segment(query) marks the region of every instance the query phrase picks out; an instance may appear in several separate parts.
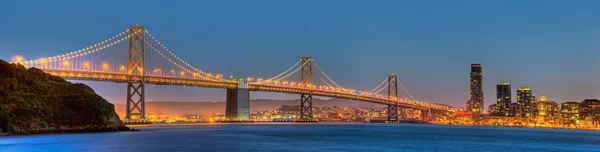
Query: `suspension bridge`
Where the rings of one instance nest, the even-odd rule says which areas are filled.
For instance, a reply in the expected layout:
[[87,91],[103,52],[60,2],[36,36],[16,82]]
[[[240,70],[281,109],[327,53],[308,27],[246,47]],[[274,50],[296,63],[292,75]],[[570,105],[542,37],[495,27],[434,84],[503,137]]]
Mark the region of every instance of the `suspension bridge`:
[[218,88],[227,89],[226,98],[226,118],[232,120],[249,120],[249,91],[258,91],[300,94],[300,121],[313,121],[312,102],[313,96],[318,96],[339,98],[369,102],[387,105],[387,121],[398,121],[398,107],[420,110],[422,119],[426,120],[429,112],[433,110],[451,112],[458,110],[448,106],[416,100],[406,89],[398,79],[397,75],[385,76],[383,81],[371,90],[359,90],[340,86],[328,76],[312,57],[304,56],[289,68],[276,76],[264,78],[252,77],[243,78],[225,77],[221,74],[215,74],[201,70],[185,61],[159,41],[147,30],[142,26],[135,25],[105,40],[81,49],[58,55],[31,60],[25,60],[20,57],[12,60],[27,67],[33,67],[41,69],[53,75],[72,80],[79,80],[127,83],[127,104],[125,122],[146,122],[145,95],[146,84],[183,86]]

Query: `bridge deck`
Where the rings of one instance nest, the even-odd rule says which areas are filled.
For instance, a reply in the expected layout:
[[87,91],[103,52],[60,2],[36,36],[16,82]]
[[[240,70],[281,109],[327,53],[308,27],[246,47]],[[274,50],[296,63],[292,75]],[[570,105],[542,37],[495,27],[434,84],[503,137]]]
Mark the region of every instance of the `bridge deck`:
[[[279,92],[283,93],[304,94],[308,94],[312,93],[314,95],[328,97],[341,98],[375,103],[389,105],[394,105],[397,103],[399,107],[423,110],[438,110],[447,111],[451,109],[445,109],[440,106],[434,105],[425,106],[414,103],[404,102],[400,102],[393,100],[361,95],[356,94],[332,91],[314,89],[285,86],[279,86],[259,84],[249,84],[249,89],[252,91]],[[78,71],[56,70],[43,70],[53,75],[61,77],[66,79],[75,80],[100,81],[121,83],[125,83],[129,81],[138,81],[143,78],[140,76],[133,76],[122,73],[112,73],[98,72]],[[176,85],[180,86],[183,85],[199,87],[220,88],[226,89],[229,88],[233,89],[237,88],[238,84],[234,82],[228,82],[193,79],[187,79],[166,77],[146,76],[145,79],[145,83],[149,84],[164,85]]]

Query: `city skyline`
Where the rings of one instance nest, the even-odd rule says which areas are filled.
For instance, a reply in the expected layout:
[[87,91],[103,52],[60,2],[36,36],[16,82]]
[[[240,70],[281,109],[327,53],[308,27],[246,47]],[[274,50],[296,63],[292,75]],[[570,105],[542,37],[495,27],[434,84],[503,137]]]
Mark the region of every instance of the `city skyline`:
[[600,1],[587,0],[573,1],[550,0],[542,1],[484,1],[474,0],[442,1],[355,0],[319,1],[315,0],[299,1],[266,0],[250,1],[199,1],[119,0],[86,1],[76,0],[22,0],[0,2],[0,122],[0,151],[215,151],[219,152],[312,151],[600,151],[600,53]]
[[[468,65],[472,63],[483,63],[485,73],[484,90],[484,107],[496,103],[495,84],[506,81],[510,82],[514,88],[528,87],[534,90],[534,96],[547,95],[549,99],[560,103],[598,97],[600,82],[595,76],[600,73],[595,62],[599,46],[593,43],[598,37],[600,24],[590,18],[599,11],[576,4],[569,4],[561,7],[563,16],[551,17],[553,12],[528,12],[527,7],[534,7],[534,3],[521,6],[493,6],[483,5],[492,10],[488,11],[468,5],[466,9],[473,11],[483,11],[483,15],[465,14],[465,18],[452,18],[458,21],[442,20],[442,11],[421,15],[433,19],[425,20],[403,18],[408,22],[390,21],[386,13],[397,15],[403,13],[380,5],[361,7],[345,4],[339,8],[341,14],[333,13],[328,9],[315,7],[311,5],[302,5],[297,8],[283,7],[275,9],[250,13],[251,18],[262,22],[245,23],[246,18],[242,18],[235,14],[222,14],[223,20],[215,19],[208,15],[199,15],[206,22],[190,21],[174,21],[167,24],[159,22],[171,15],[191,15],[185,12],[204,12],[196,10],[171,10],[175,13],[154,18],[129,19],[116,12],[95,13],[83,12],[81,16],[91,16],[96,19],[73,21],[67,20],[80,16],[51,11],[48,18],[31,17],[37,13],[28,11],[21,2],[7,2],[15,4],[10,8],[3,8],[2,14],[17,14],[5,18],[9,24],[0,25],[0,44],[1,59],[9,60],[14,55],[24,55],[28,60],[51,55],[55,52],[68,52],[105,38],[108,34],[138,23],[146,26],[158,35],[179,54],[195,65],[203,65],[200,69],[236,76],[265,77],[284,69],[301,56],[310,55],[320,62],[333,78],[350,87],[367,89],[380,80],[379,76],[395,73],[417,99],[461,107],[468,98]],[[153,87],[148,89],[148,100],[177,101],[224,101],[225,90],[215,89],[195,89],[175,87]],[[92,82],[85,82],[111,102],[124,103],[124,86],[120,84]],[[305,18],[294,20],[266,14],[280,10],[283,16],[298,13],[311,8],[316,9],[316,13],[308,16],[316,17],[321,16],[332,21]],[[298,95],[285,95],[273,93],[251,93],[252,99],[296,99]],[[494,14],[494,10],[514,8],[517,13],[523,13],[524,17],[510,17]],[[352,22],[345,13],[356,13],[360,19],[380,16],[369,24]],[[233,4],[213,3],[206,6],[236,6],[243,10],[257,9]],[[328,25],[318,29],[311,28],[302,22],[315,22]],[[480,27],[459,27],[463,22],[481,24]],[[49,4],[50,8],[40,8],[39,12],[66,7]],[[493,24],[493,17],[515,22]],[[505,54],[527,54],[510,57],[511,62],[507,63]],[[482,32],[486,28],[495,28],[504,33],[488,31]],[[260,66],[278,70],[273,71],[259,71]],[[157,3],[149,3],[146,7],[159,7]],[[458,32],[465,32],[467,36],[458,36]],[[557,2],[542,5],[562,5]],[[558,29],[569,24],[572,28]],[[538,17],[526,22],[527,17]],[[46,24],[47,20],[59,21]],[[275,18],[287,22],[275,22]],[[406,8],[417,13],[422,11]],[[430,7],[441,7],[441,3]],[[206,52],[189,50],[211,50]],[[374,11],[383,7],[382,12]],[[109,7],[100,5],[98,9]],[[458,40],[450,40],[457,35]],[[425,5],[416,3],[406,5]]]

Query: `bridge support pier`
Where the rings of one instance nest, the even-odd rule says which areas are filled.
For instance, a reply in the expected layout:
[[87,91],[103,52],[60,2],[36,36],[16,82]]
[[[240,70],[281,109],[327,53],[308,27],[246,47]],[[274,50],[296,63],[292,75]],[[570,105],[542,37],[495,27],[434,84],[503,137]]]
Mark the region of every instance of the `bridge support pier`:
[[238,88],[236,89],[227,89],[226,96],[226,121],[250,121],[249,97],[248,83],[243,81],[238,83]]
[[398,114],[398,106],[397,104],[395,105],[388,105],[387,116],[388,116],[387,119],[388,122],[397,122],[399,121]]
[[428,110],[421,110],[421,119],[422,123],[428,123],[429,121],[430,114],[431,110],[430,109]]
[[300,117],[302,119],[310,120],[313,119],[312,102],[312,94],[301,94],[301,97],[300,114],[301,112]]
[[[129,122],[134,122],[138,123],[143,122],[147,122],[148,120],[146,119],[145,110],[145,86],[144,82],[128,82],[127,85],[127,108],[125,120],[127,124]],[[137,114],[132,112],[137,111]]]

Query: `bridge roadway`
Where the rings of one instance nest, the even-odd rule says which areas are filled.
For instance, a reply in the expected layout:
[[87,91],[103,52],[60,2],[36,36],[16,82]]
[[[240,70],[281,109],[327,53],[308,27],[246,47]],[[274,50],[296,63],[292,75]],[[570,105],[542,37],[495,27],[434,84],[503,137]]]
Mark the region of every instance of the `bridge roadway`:
[[[314,95],[328,97],[341,98],[388,105],[395,105],[397,101],[373,97],[347,93],[315,89],[292,87],[257,84],[250,83],[248,87],[250,91],[278,92],[282,93],[305,94],[311,93]],[[52,70],[46,69],[42,69],[47,73],[67,79],[72,80],[103,81],[108,82],[125,83],[129,81],[139,81],[142,76],[130,76],[124,73],[89,72],[85,71]],[[175,85],[180,86],[184,85],[189,86],[214,88],[235,89],[238,87],[238,83],[234,82],[227,82],[204,80],[175,78],[160,76],[145,76],[145,84],[166,85]],[[398,102],[398,107],[408,108],[427,111],[432,110],[437,110],[446,111],[450,110],[432,104],[430,107],[414,103],[402,102]]]

